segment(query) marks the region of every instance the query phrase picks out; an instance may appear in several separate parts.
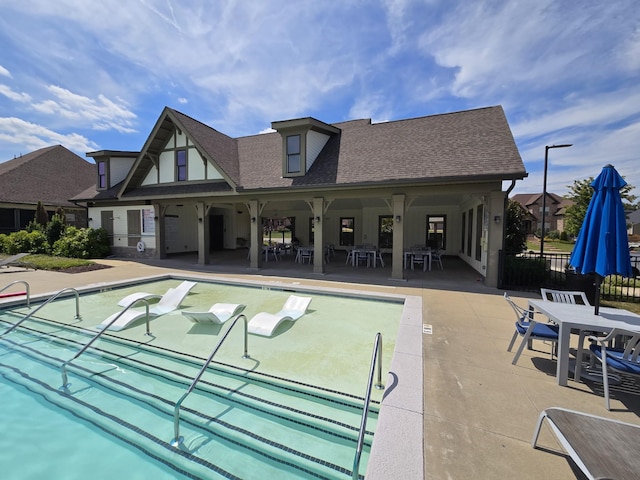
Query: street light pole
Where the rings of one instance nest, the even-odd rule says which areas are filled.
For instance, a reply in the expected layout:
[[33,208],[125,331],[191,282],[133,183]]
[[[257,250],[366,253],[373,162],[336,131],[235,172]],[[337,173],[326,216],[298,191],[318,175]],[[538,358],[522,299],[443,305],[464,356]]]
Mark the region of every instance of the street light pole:
[[547,189],[547,181],[548,159],[548,153],[550,149],[557,148],[566,148],[572,146],[572,144],[562,144],[558,145],[545,146],[544,172],[543,179],[543,193],[542,216],[541,214],[542,221],[541,230],[540,253],[540,258],[543,258],[544,250],[545,228],[546,205]]

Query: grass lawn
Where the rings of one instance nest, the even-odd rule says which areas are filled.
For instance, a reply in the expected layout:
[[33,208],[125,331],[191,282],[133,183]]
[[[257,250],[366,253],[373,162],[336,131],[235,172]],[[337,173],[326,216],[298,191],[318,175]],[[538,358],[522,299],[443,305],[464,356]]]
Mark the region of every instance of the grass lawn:
[[[571,253],[574,247],[574,243],[565,241],[553,240],[545,239],[545,252],[552,253],[554,252],[559,253]],[[527,241],[527,251],[539,252],[540,248],[540,242],[536,240],[537,241]]]

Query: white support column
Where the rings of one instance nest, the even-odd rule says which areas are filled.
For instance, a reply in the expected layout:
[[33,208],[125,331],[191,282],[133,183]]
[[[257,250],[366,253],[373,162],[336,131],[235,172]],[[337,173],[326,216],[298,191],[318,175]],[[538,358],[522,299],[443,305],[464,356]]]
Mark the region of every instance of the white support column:
[[313,198],[314,232],[314,265],[313,272],[322,274],[325,272],[324,265],[323,233],[324,213],[324,198]]
[[155,258],[162,259],[166,258],[166,239],[165,224],[164,209],[161,205],[156,203],[152,205],[154,209],[155,237],[156,249]]
[[[490,193],[489,204],[489,220],[487,254],[487,261],[485,281],[486,286],[497,287],[498,280],[499,258],[499,252],[503,247],[503,234],[505,223],[505,192],[494,191]],[[500,217],[500,222],[496,223],[496,217]]]
[[203,202],[198,202],[195,206],[197,215],[198,229],[198,265],[205,265],[210,262],[209,245],[210,240],[209,223],[209,219],[206,206]]
[[393,195],[393,218],[394,222],[393,229],[392,271],[391,279],[403,280],[404,278],[403,264],[404,246],[404,234],[405,212],[405,195],[401,194]]
[[262,243],[263,243],[259,203],[257,200],[250,200],[248,206],[249,206],[250,224],[250,267],[256,269],[262,267]]

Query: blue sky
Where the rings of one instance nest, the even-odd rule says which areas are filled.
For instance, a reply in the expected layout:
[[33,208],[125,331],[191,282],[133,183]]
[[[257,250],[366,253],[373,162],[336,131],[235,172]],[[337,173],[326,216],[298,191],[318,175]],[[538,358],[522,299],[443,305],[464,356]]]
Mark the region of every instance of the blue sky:
[[253,1],[145,0],[89,2],[85,0],[0,0],[0,162],[45,146],[61,144],[82,156],[99,149],[140,151],[164,106],[170,106],[236,138],[268,130],[272,121],[309,116],[330,123],[366,117],[379,122],[499,105],[505,110],[529,177],[517,185],[513,193],[541,192],[545,145],[573,143],[572,148],[549,150],[548,191],[564,194],[573,181],[597,175],[605,164],[612,163],[640,195],[640,11],[636,0],[594,1],[368,0],[257,0]]

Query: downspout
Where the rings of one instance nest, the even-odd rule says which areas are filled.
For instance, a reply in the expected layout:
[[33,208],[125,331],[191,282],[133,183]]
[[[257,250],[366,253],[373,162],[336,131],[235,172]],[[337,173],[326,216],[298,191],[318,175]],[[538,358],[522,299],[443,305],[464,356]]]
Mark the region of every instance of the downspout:
[[85,218],[87,219],[85,228],[87,228],[89,227],[88,222],[89,217],[88,214],[88,205],[82,205],[80,204],[76,201],[71,200],[71,204],[72,203],[77,206],[85,209]]
[[504,271],[504,249],[506,233],[506,219],[507,207],[509,195],[516,185],[516,181],[517,180],[513,179],[510,186],[505,193],[505,196],[503,204],[502,239],[502,249],[499,254],[499,260],[498,283],[498,288],[502,288],[503,279]]

